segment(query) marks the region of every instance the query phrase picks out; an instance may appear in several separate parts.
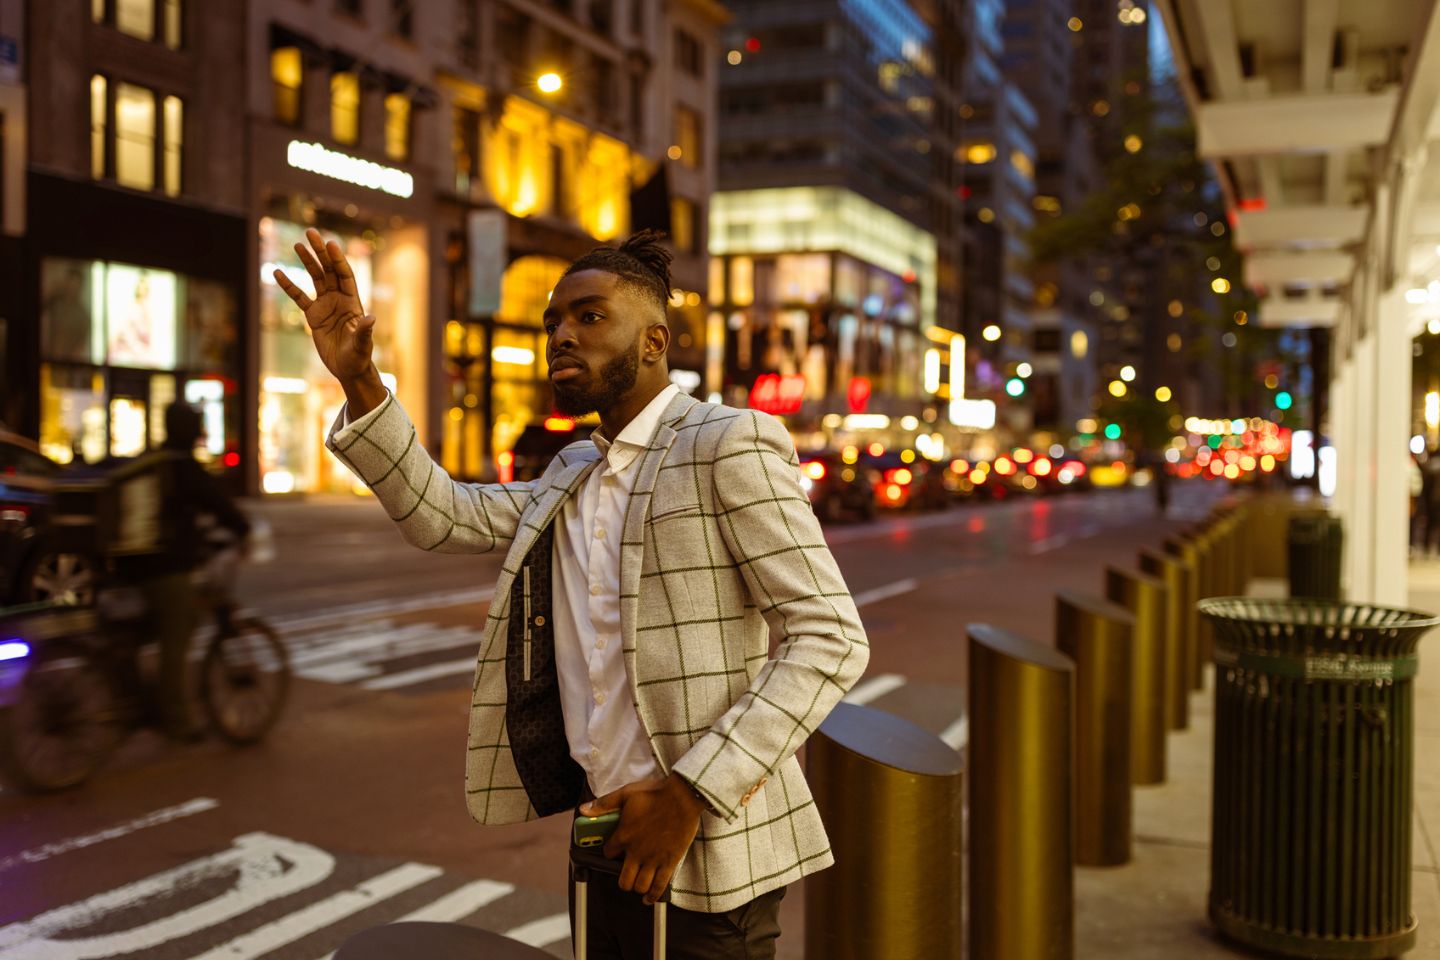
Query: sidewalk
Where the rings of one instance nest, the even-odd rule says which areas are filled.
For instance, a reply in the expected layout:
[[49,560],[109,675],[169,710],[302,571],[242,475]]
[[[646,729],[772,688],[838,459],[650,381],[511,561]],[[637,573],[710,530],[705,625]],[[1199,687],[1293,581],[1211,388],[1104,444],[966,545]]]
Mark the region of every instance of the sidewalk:
[[[1134,857],[1130,864],[1117,868],[1076,868],[1077,959],[1104,958],[1111,960],[1203,960],[1256,955],[1219,940],[1206,917],[1209,859],[1211,770],[1213,741],[1213,677],[1204,691],[1191,696],[1191,728],[1168,736],[1169,778],[1165,785],[1135,788]],[[1418,940],[1410,958],[1440,957],[1440,747],[1440,636],[1430,634],[1421,641],[1421,669],[1417,682],[1412,909],[1419,922]],[[1415,562],[1410,569],[1410,607],[1427,612],[1440,611],[1440,560]],[[1283,596],[1283,583],[1261,580],[1252,586],[1252,594]]]

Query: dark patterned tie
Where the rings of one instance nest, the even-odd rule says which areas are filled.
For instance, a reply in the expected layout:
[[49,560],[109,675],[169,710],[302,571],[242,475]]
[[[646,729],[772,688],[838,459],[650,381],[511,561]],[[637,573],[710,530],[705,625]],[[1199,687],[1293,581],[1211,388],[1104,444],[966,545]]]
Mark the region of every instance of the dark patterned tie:
[[584,770],[571,756],[565,729],[554,652],[551,572],[554,526],[552,521],[535,540],[511,589],[506,656],[507,707],[506,720],[510,745],[515,764],[532,805],[541,817],[570,810],[583,800],[588,785]]

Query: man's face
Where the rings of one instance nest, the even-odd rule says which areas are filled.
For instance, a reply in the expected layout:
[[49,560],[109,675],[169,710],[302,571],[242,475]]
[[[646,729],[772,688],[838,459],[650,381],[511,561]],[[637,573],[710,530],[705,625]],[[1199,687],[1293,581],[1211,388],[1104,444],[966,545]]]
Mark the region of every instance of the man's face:
[[543,316],[547,338],[547,359],[558,411],[576,417],[598,411],[603,414],[635,388],[646,349],[646,331],[654,324],[655,308],[614,274],[598,270],[584,270],[566,277],[556,286]]

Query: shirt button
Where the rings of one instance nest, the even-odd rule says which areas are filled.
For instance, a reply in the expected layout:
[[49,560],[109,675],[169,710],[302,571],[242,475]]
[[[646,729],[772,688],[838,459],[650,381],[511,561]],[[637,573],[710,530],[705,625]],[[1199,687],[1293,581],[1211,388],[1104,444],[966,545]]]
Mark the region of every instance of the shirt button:
[[598,761],[600,758],[600,751],[596,748],[592,747],[589,752],[589,756],[592,761]]
[[592,596],[598,596],[601,592],[601,586],[598,584],[591,584],[589,591]]
[[596,643],[596,649],[600,650],[604,650],[606,646],[606,641],[603,637],[598,639]]
[[596,692],[594,697],[596,705],[603,705],[606,698],[604,692]]
[[534,618],[534,624],[537,626],[543,627],[546,621],[545,616],[541,615]]
[[604,528],[596,528],[594,535],[597,540],[603,540],[606,534]]

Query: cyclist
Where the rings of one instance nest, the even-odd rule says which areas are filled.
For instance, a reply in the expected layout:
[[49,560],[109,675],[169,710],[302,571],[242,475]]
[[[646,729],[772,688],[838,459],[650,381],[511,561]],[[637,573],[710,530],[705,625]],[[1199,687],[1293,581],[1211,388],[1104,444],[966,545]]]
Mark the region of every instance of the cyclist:
[[210,474],[194,459],[193,450],[203,432],[201,414],[188,404],[176,402],[165,409],[166,437],[159,449],[142,456],[122,469],[125,485],[143,492],[138,496],[121,495],[122,525],[128,526],[130,537],[150,535],[153,549],[136,551],[116,558],[116,573],[139,589],[145,601],[148,633],[158,641],[160,650],[159,698],[164,728],[171,737],[184,741],[199,739],[205,730],[195,714],[186,668],[191,639],[197,624],[200,606],[193,574],[205,559],[201,516],[208,515],[243,542],[250,532],[250,523]]

